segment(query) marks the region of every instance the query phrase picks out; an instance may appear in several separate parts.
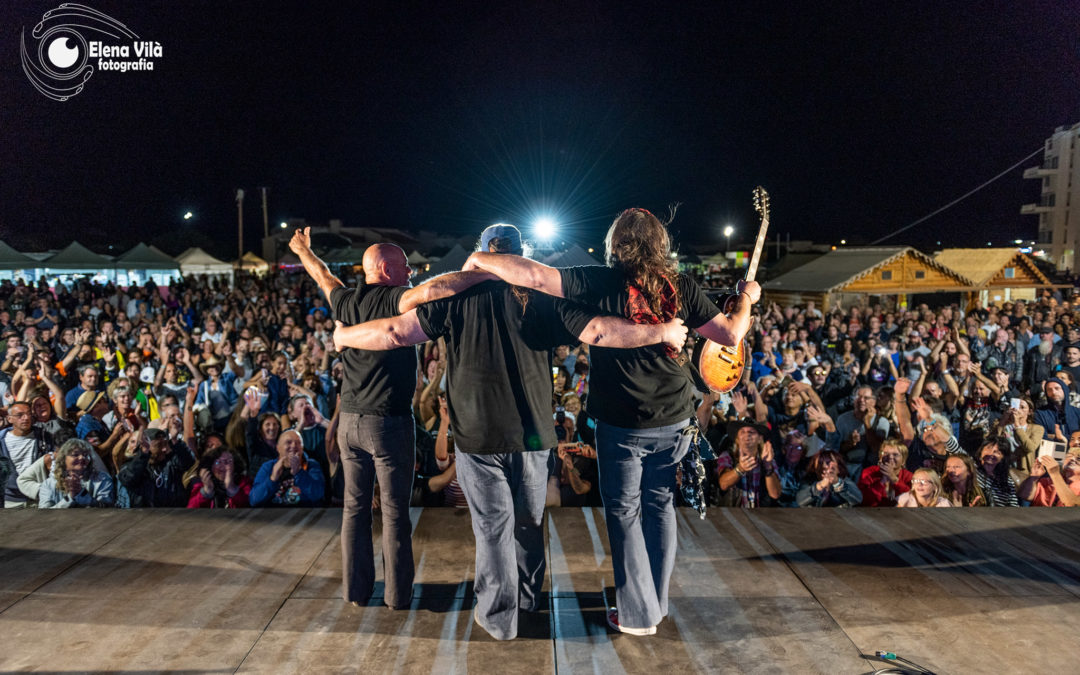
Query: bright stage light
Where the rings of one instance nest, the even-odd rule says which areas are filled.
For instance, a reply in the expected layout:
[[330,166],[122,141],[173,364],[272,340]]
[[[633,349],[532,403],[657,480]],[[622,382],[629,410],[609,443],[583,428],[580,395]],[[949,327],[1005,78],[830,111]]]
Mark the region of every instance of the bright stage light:
[[534,233],[537,238],[546,240],[552,238],[555,234],[557,227],[556,221],[549,217],[540,217],[533,222]]
[[183,217],[185,220],[189,220],[193,217],[193,213],[189,211],[185,213]]
[[287,224],[286,222],[282,222],[281,221],[280,226],[282,229],[287,228]]
[[723,230],[723,234],[725,237],[729,237],[733,234],[734,230],[733,226],[729,225],[726,225]]

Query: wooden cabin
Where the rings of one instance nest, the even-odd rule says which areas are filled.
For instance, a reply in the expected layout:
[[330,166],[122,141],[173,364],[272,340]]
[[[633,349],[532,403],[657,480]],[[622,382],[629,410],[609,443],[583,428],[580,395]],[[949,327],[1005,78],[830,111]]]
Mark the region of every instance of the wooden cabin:
[[1000,304],[1007,301],[1020,299],[1033,300],[1040,289],[1054,286],[1052,282],[1042,273],[1030,257],[1016,248],[989,248],[945,249],[934,256],[936,261],[970,279],[980,289],[971,297],[984,307],[992,303]]
[[920,301],[932,301],[935,295],[941,294],[940,304],[961,300],[960,294],[977,290],[971,279],[911,247],[844,247],[823,255],[797,268],[764,283],[763,292],[766,301],[774,301],[782,305],[801,305],[812,299],[820,309],[827,311],[838,306],[847,307],[856,304],[880,302],[901,309],[906,307],[912,295],[920,295]]

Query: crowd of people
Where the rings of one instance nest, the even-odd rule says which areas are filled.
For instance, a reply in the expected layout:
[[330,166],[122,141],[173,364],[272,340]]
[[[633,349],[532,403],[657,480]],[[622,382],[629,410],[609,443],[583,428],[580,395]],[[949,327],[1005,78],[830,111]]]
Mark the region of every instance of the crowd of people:
[[[340,505],[344,499],[336,432],[343,365],[333,345],[333,317],[327,300],[304,274],[281,273],[262,278],[241,276],[233,287],[199,277],[169,286],[122,288],[77,282],[69,288],[6,282],[0,287],[0,392],[4,428],[0,430],[0,473],[5,507],[58,508],[85,506],[219,508]],[[1038,299],[982,308],[860,306],[823,312],[815,306],[760,305],[748,337],[753,358],[731,394],[699,394],[697,420],[715,455],[706,455],[708,504],[716,506],[1068,506],[1080,504],[1080,333],[1075,299],[1047,290]],[[548,481],[547,506],[601,506],[594,419],[588,412],[606,392],[591,389],[589,346],[563,345],[552,352],[552,423],[559,442]],[[456,475],[454,434],[446,407],[446,348],[440,339],[420,345],[412,405],[417,428],[412,505],[466,507]]]

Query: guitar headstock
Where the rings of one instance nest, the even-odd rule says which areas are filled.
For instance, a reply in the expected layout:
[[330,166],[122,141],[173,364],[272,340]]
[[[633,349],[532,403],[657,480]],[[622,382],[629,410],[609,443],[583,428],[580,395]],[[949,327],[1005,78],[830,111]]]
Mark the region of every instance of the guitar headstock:
[[762,221],[768,220],[769,216],[769,196],[766,190],[760,186],[756,186],[753,191],[753,204],[755,210]]

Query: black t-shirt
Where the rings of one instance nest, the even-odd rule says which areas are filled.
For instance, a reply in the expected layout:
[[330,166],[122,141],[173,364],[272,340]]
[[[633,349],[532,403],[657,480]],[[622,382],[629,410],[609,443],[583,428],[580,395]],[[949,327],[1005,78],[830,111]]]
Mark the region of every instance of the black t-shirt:
[[[686,372],[666,353],[663,344],[633,349],[590,348],[590,395],[587,404],[588,413],[604,423],[623,428],[655,428],[688,420],[694,414],[693,395],[694,388]],[[625,276],[620,271],[602,266],[560,268],[563,292],[566,298],[599,308],[602,313],[624,316],[629,297]],[[680,273],[677,284],[680,301],[678,316],[691,328],[698,328],[721,312],[707,298],[693,280]]]
[[[385,351],[372,351],[348,348],[343,351],[341,357],[344,369],[341,402],[343,412],[384,416],[410,414],[417,375],[417,356],[414,346]],[[362,284],[356,289],[340,287],[333,290],[330,297],[334,318],[348,325],[397,316],[399,300],[408,288]]]
[[498,280],[479,284],[460,294],[419,306],[417,313],[422,329],[430,339],[445,337],[447,346],[447,400],[456,447],[462,452],[487,454],[548,449],[556,445],[552,413],[553,378],[551,372],[551,350],[559,345],[576,344],[577,337],[596,313],[578,305],[531,291],[524,311],[507,284]]

